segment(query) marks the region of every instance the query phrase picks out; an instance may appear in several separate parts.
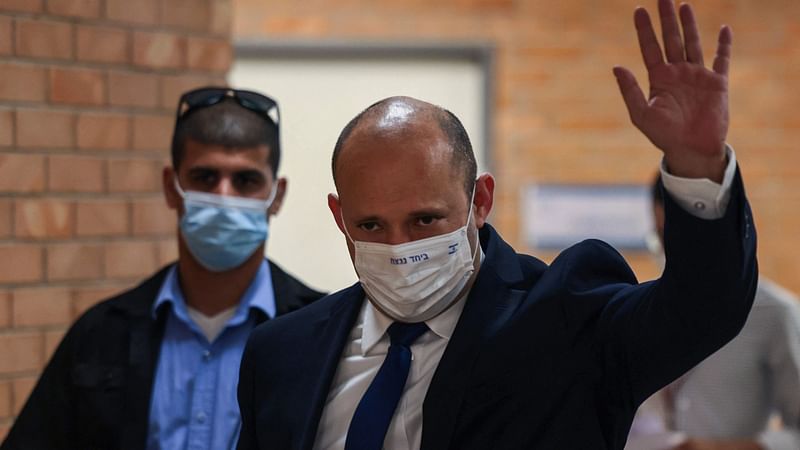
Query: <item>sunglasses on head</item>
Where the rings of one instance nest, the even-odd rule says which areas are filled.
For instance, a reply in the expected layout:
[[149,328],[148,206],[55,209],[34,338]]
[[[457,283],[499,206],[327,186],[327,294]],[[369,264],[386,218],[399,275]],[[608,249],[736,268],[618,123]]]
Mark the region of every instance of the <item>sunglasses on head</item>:
[[227,99],[231,99],[235,101],[241,106],[258,114],[278,126],[280,121],[278,106],[276,101],[269,97],[255,92],[223,87],[204,87],[184,93],[180,98],[176,114],[176,121],[199,109],[212,106],[221,102]]

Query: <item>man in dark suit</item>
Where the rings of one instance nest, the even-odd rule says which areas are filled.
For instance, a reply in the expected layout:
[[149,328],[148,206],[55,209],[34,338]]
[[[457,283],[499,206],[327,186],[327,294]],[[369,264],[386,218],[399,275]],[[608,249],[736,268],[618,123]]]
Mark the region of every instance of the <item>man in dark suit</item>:
[[407,97],[388,98],[368,108],[345,126],[334,151],[332,164],[338,195],[329,195],[329,207],[346,240],[360,282],[302,310],[255,329],[247,345],[240,370],[239,399],[243,422],[238,449],[430,449],[622,449],[637,406],[648,396],[719,348],[739,331],[747,316],[756,284],[755,231],[732,150],[727,145],[727,75],[732,33],[723,26],[712,71],[704,68],[695,20],[687,4],[680,8],[685,40],[681,39],[676,11],[670,0],[658,3],[665,36],[666,62],[645,9],[636,10],[635,22],[652,89],[647,101],[630,71],[618,67],[614,71],[633,122],[664,154],[663,172],[667,190],[665,242],[668,262],[660,280],[639,284],[622,257],[605,243],[589,240],[567,249],[549,266],[530,256],[517,254],[486,221],[493,205],[494,177],[478,175],[468,136],[455,116],[436,106]]
[[183,95],[178,108],[172,151],[172,166],[163,170],[163,186],[166,202],[179,215],[178,260],[133,289],[102,302],[89,310],[73,325],[54,354],[7,437],[1,449],[221,449],[234,447],[240,427],[236,390],[239,363],[247,337],[256,324],[307,305],[323,295],[298,281],[264,256],[270,216],[277,214],[285,195],[287,180],[276,176],[280,158],[278,107],[272,99],[253,92],[211,87],[194,90]]

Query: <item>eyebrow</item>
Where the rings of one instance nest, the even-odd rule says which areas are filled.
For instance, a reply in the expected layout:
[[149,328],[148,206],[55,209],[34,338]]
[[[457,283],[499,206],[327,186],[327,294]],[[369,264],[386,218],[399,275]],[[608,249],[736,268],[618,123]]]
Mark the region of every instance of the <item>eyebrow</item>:
[[[444,216],[445,212],[441,209],[431,208],[426,208],[428,209],[423,209],[412,211],[408,214],[408,217],[440,216]],[[371,215],[360,218],[353,220],[357,223],[374,222],[378,222],[382,221],[382,217],[375,215]]]
[[[211,172],[220,172],[222,171],[218,168],[206,166],[196,166],[188,170],[190,174],[196,173]],[[265,174],[259,170],[250,168],[235,170],[231,173],[236,174],[240,174],[257,175],[263,178],[266,178]]]

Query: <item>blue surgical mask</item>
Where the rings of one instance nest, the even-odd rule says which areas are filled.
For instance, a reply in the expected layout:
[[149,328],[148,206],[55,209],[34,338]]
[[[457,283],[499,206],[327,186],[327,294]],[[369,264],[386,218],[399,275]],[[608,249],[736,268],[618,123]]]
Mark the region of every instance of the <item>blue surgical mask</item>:
[[275,196],[277,183],[273,183],[273,188],[269,198],[265,200],[228,196],[192,191],[184,192],[175,179],[175,188],[183,199],[184,213],[180,221],[180,230],[190,252],[201,265],[211,271],[218,272],[230,270],[244,263],[267,239],[269,229],[267,215],[267,210],[271,205]]

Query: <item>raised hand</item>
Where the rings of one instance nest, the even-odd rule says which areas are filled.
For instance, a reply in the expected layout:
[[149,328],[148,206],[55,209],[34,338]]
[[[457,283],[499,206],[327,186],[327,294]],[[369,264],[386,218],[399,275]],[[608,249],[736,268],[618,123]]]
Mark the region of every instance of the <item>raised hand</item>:
[[728,109],[728,74],[732,40],[730,27],[723,26],[719,34],[717,52],[711,70],[705,68],[697,26],[691,7],[687,3],[680,6],[680,19],[684,36],[682,40],[675,9],[671,0],[659,0],[658,5],[663,35],[665,59],[655,34],[649,15],[644,8],[637,8],[634,14],[634,21],[642,54],[648,73],[650,87],[649,98],[645,97],[633,74],[627,68],[615,67],[614,73],[633,124],[657,147],[663,151],[668,170],[675,175],[690,178],[707,178],[721,183],[725,167],[725,142],[729,124]]

